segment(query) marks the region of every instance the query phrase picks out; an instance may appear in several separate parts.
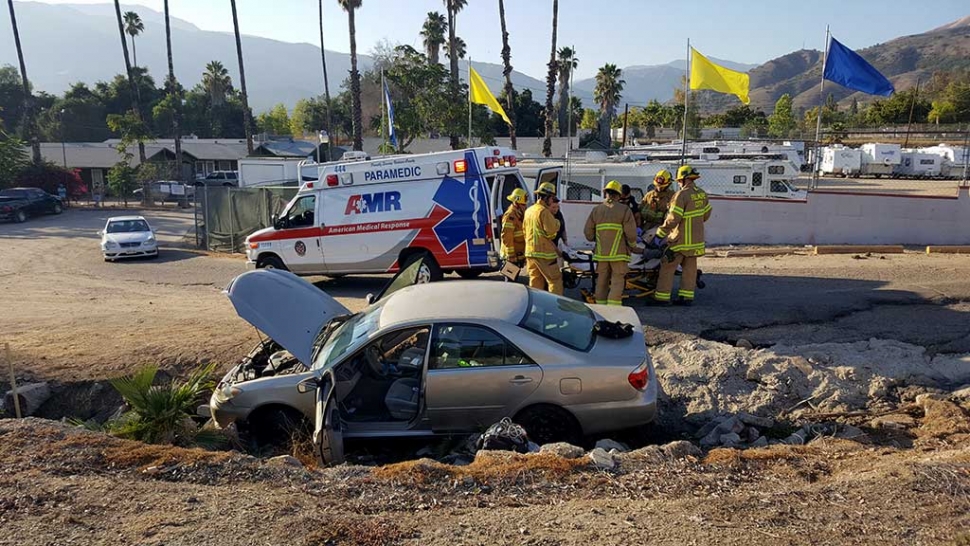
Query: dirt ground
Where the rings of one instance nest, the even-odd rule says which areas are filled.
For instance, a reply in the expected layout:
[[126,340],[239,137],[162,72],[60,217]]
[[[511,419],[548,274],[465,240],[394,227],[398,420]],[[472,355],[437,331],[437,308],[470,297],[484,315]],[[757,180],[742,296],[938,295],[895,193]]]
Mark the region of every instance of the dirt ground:
[[[0,420],[0,544],[513,544],[558,545],[655,543],[664,544],[858,544],[970,544],[970,400],[949,405],[945,421],[922,409],[912,410],[916,422],[891,432],[871,430],[867,416],[839,419],[870,432],[864,443],[822,438],[806,446],[778,446],[740,451],[729,449],[674,455],[649,447],[622,456],[615,470],[596,470],[585,459],[569,460],[544,455],[479,461],[468,467],[408,463],[380,468],[350,467],[323,470],[288,467],[242,455],[146,446],[41,420]],[[957,390],[970,359],[970,256],[913,253],[882,256],[786,256],[762,258],[703,258],[707,286],[692,309],[637,307],[661,378],[672,386],[661,410],[684,422],[726,409],[736,411],[756,400],[765,409],[801,397],[791,382],[803,360],[815,368],[805,372],[810,393],[849,383],[860,400],[838,399],[834,408],[866,411],[904,402],[899,393],[922,361],[941,369],[927,393]],[[0,225],[0,342],[11,345],[19,381],[42,379],[61,387],[112,378],[154,363],[175,376],[205,361],[230,366],[259,338],[236,314],[221,290],[246,267],[241,257],[207,255],[178,247],[193,225],[189,213],[145,211],[164,245],[160,259],[103,263],[95,235],[109,213],[74,209],[61,216]],[[351,309],[362,308],[366,293],[379,291],[387,276],[312,279]],[[754,390],[717,393],[726,376]],[[66,416],[78,401],[65,395],[58,411]],[[888,369],[906,372],[887,384],[879,374]],[[903,358],[906,366],[884,366],[872,360]],[[92,387],[88,398],[106,398],[112,394]],[[785,398],[771,398],[773,392],[786,389]]]

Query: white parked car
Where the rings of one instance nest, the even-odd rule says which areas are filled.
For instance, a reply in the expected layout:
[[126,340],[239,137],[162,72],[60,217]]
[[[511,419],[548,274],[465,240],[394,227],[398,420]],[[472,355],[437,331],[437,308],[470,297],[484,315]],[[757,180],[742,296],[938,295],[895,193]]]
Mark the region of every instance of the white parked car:
[[99,232],[101,239],[100,245],[105,261],[113,261],[120,258],[139,257],[158,257],[158,246],[156,237],[151,227],[145,218],[140,216],[120,216],[108,218],[104,230]]

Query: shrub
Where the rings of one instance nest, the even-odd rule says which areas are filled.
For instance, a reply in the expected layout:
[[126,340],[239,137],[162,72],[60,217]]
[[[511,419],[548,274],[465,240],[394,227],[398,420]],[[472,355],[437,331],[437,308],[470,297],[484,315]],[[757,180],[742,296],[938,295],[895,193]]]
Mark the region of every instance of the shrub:
[[53,195],[58,195],[57,187],[65,183],[69,196],[75,198],[88,194],[88,188],[79,175],[79,171],[75,169],[65,169],[51,163],[43,163],[39,164],[31,164],[22,169],[15,178],[12,187],[30,187],[39,188]]

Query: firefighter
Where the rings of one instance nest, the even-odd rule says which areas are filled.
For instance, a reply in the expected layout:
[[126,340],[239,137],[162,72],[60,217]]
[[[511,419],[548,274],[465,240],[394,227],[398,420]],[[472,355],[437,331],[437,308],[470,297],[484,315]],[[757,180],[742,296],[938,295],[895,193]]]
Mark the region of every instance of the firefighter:
[[526,210],[524,215],[525,255],[530,287],[548,291],[554,294],[562,295],[564,289],[561,270],[558,265],[558,250],[553,241],[560,229],[560,224],[550,209],[553,203],[557,201],[555,185],[544,181],[535,192],[536,202]]
[[663,239],[667,238],[668,248],[662,258],[662,263],[654,298],[660,304],[671,304],[671,294],[675,273],[678,266],[682,266],[682,276],[677,298],[672,301],[677,305],[692,305],[697,277],[697,258],[705,254],[704,224],[711,215],[711,207],[706,193],[695,185],[695,181],[701,176],[692,166],[684,165],[677,170],[677,180],[681,188],[674,196],[668,213],[664,222],[657,231],[653,243],[659,246]]
[[666,216],[675,192],[671,187],[670,189],[672,178],[670,172],[666,170],[660,170],[655,177],[653,183],[654,188],[646,194],[642,201],[641,205],[642,229],[646,231],[662,224]]
[[632,195],[630,186],[626,184],[621,185],[622,190],[620,200],[620,202],[628,206],[633,212],[637,227],[641,222],[641,215],[640,206],[636,199]]
[[527,207],[527,195],[524,189],[516,188],[507,198],[511,203],[502,219],[501,244],[501,252],[503,258],[519,267],[523,267],[525,263],[525,240],[523,226],[524,213]]
[[622,186],[615,180],[606,184],[604,192],[607,199],[592,210],[585,224],[584,233],[587,240],[596,242],[593,259],[596,263],[597,280],[595,290],[595,299],[597,304],[622,305],[622,297],[625,286],[625,277],[629,269],[630,251],[636,251],[637,226],[633,211],[622,199]]

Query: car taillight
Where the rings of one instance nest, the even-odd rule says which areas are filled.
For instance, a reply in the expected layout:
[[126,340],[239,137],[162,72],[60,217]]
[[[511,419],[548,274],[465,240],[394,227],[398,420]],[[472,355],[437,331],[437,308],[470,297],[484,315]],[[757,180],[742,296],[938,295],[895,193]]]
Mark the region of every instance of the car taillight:
[[649,381],[649,368],[646,360],[628,375],[628,381],[632,387],[639,391],[644,391]]
[[509,155],[511,156],[506,156],[506,160],[508,164],[508,166],[512,167],[516,167],[517,160],[515,156],[513,155]]

